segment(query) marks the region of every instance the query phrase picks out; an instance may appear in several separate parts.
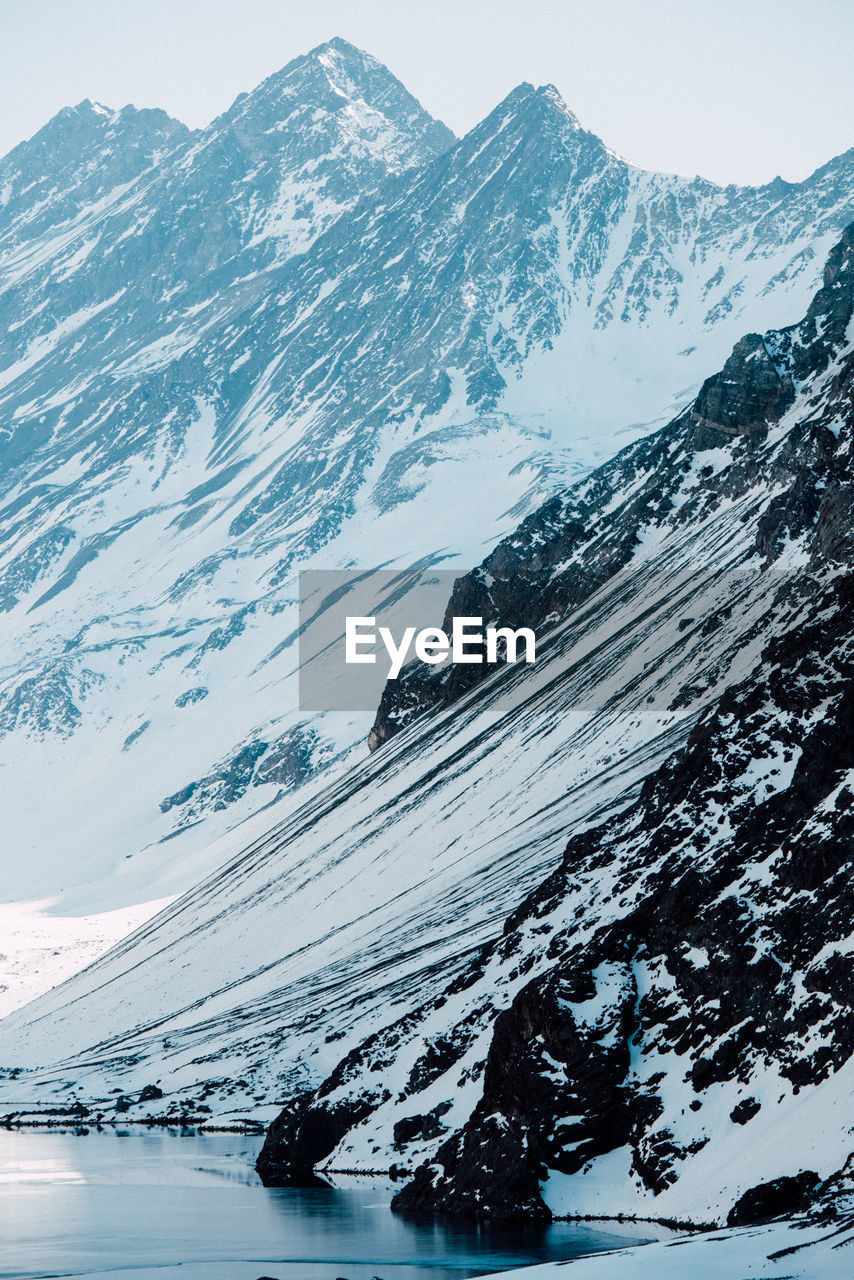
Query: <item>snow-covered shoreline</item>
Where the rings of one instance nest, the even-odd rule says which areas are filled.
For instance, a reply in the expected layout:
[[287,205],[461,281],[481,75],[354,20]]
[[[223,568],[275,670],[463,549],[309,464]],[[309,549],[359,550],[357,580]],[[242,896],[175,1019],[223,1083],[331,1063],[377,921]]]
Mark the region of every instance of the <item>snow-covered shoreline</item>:
[[719,1229],[708,1233],[684,1235],[668,1241],[655,1242],[559,1262],[527,1267],[483,1277],[483,1280],[507,1280],[508,1276],[524,1280],[685,1280],[690,1276],[692,1280],[750,1280],[850,1280],[854,1263],[854,1221],[850,1217],[831,1222],[794,1218],[751,1227]]

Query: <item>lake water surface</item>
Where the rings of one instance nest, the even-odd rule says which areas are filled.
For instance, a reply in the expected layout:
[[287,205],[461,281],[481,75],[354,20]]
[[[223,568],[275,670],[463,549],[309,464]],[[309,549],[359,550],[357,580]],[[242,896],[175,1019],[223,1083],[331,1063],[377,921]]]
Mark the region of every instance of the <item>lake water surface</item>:
[[426,1280],[457,1280],[543,1261],[565,1259],[658,1237],[654,1228],[557,1222],[549,1227],[412,1222],[388,1211],[394,1188],[382,1179],[340,1179],[341,1186],[303,1190],[263,1188],[252,1169],[262,1139],[228,1135],[130,1129],[123,1131],[0,1131],[0,1279],[70,1276],[123,1280],[254,1280],[266,1275],[281,1280]]

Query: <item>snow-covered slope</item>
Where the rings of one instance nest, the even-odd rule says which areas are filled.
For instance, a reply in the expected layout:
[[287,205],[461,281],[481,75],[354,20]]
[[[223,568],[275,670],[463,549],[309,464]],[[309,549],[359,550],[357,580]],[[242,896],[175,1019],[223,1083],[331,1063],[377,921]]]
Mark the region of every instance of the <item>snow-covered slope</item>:
[[847,985],[851,635],[850,548],[854,242],[850,232],[831,254],[824,284],[800,326],[745,339],[685,413],[534,513],[459,589],[482,593],[504,620],[518,607],[536,611],[549,636],[535,667],[504,668],[459,698],[444,701],[308,799],[303,807],[89,969],[0,1024],[0,1061],[24,1069],[3,1087],[6,1100],[85,1098],[112,1115],[111,1088],[134,1094],[158,1078],[174,1111],[203,1099],[220,1112],[288,1100],[269,1137],[262,1164],[267,1178],[305,1177],[318,1162],[340,1168],[419,1167],[401,1203],[456,1212],[598,1212],[718,1219],[752,1184],[806,1167],[825,1178],[843,1164],[852,1142],[846,1117],[851,1068]]
[[168,902],[148,903],[83,917],[58,916],[50,911],[51,900],[0,905],[0,936],[4,950],[0,956],[0,1017],[36,998],[86,966],[135,929]]
[[367,716],[308,721],[296,711],[296,568],[441,562],[468,567],[564,481],[671,416],[746,328],[764,328],[802,315],[829,245],[854,212],[853,153],[840,156],[803,183],[740,189],[642,171],[624,162],[581,126],[553,89],[522,85],[459,143],[375,60],[337,39],[290,64],[196,135],[157,112],[111,111],[85,102],[0,161],[0,719],[6,899],[61,898],[56,909],[90,915],[179,893],[291,807],[293,791],[365,735]]

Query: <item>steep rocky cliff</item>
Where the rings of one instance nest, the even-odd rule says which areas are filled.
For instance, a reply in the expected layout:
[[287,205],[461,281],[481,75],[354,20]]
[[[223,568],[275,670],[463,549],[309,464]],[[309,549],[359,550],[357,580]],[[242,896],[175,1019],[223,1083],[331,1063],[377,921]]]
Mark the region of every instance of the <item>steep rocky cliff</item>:
[[[685,414],[534,515],[455,589],[455,601],[503,621],[544,623],[546,646],[560,646],[566,627],[599,621],[595,605],[610,588],[614,626],[625,626],[633,607],[616,604],[644,572],[689,567],[697,584],[642,656],[647,673],[682,657],[687,678],[698,644],[710,655],[703,680],[688,679],[669,709],[699,696],[702,704],[690,731],[619,811],[574,833],[556,869],[528,895],[441,994],[351,1052],[324,1084],[272,1127],[258,1166],[270,1181],[313,1165],[347,1166],[373,1149],[392,1152],[414,1175],[396,1197],[396,1208],[491,1217],[598,1211],[743,1221],[791,1185],[799,1202],[843,1165],[853,1145],[846,1101],[854,1074],[851,859],[854,848],[854,470],[853,230],[831,252],[821,289],[799,326],[744,339]],[[430,691],[430,717],[452,749],[454,718],[497,681],[513,679],[506,670],[449,699],[423,672],[408,677]],[[634,674],[627,662],[622,671],[602,669],[600,714]],[[719,608],[708,611],[703,592],[716,564]]]

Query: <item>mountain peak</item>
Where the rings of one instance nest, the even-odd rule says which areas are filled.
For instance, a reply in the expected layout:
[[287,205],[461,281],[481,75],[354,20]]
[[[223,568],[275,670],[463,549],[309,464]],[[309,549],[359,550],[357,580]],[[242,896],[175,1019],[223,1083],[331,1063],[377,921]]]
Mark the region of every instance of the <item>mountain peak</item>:
[[351,143],[358,140],[371,151],[386,150],[393,170],[426,160],[453,144],[455,137],[446,126],[432,117],[382,62],[342,38],[334,37],[289,62],[250,93],[241,95],[224,116],[210,126],[214,131],[223,123],[239,125],[253,135],[280,134],[285,128],[293,138],[299,131],[315,132],[317,128],[330,129]]
[[107,122],[113,118],[115,114],[114,110],[87,97],[73,105],[66,106],[57,111],[34,136],[36,138],[46,131],[53,131],[75,125],[79,126],[96,127]]
[[467,154],[477,155],[494,145],[502,155],[522,144],[530,154],[530,162],[543,173],[552,171],[555,156],[568,150],[574,152],[580,147],[593,146],[604,154],[606,149],[601,140],[584,129],[574,114],[570,111],[556,87],[550,84],[536,86],[526,81],[513,88],[491,113],[468,134],[462,145]]
[[352,64],[368,64],[374,67],[380,67],[387,71],[383,64],[372,55],[363,50],[341,37],[336,36],[314,47],[304,56],[308,59],[345,61]]
[[39,165],[36,156],[48,155],[47,165],[54,177],[62,165],[75,163],[93,148],[103,147],[112,130],[118,130],[150,150],[174,145],[190,133],[187,127],[158,108],[137,108],[129,104],[118,111],[88,97],[74,105],[62,108],[31,137],[22,141],[0,160],[4,164]]
[[86,116],[107,119],[114,115],[114,111],[100,102],[96,102],[87,97],[73,107],[66,108],[59,112],[58,116],[69,115]]
[[544,125],[585,133],[578,119],[568,106],[557,88],[552,83],[536,86],[524,80],[509,92],[487,119],[502,121],[515,118],[521,120],[537,119]]
[[292,59],[248,95],[250,99],[266,87],[293,86],[311,92],[323,88],[326,82],[334,90],[346,97],[362,98],[368,102],[384,87],[395,86],[402,93],[409,96],[403,85],[378,58],[337,36],[315,46],[307,52]]
[[333,90],[349,99],[362,99],[371,104],[379,93],[385,93],[392,85],[408,97],[407,91],[388,68],[378,59],[340,37],[333,38],[317,46],[288,66],[293,67],[300,64],[304,67],[319,68]]

